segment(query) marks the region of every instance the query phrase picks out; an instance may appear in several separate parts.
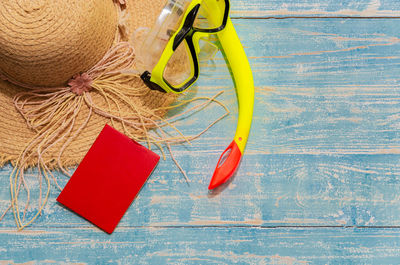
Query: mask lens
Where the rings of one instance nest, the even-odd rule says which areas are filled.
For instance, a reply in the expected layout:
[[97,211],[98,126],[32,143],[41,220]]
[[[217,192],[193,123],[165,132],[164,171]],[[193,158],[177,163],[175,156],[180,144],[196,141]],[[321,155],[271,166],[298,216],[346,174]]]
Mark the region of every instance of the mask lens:
[[178,47],[169,60],[163,73],[163,77],[165,81],[175,88],[179,88],[185,85],[194,75],[193,62],[188,45],[184,40]]
[[205,30],[211,30],[216,29],[222,26],[226,7],[225,0],[204,0],[201,4],[198,14],[194,23],[194,27],[198,29]]
[[211,40],[210,38],[203,38],[199,40],[200,53],[198,55],[199,61],[202,62],[206,62],[213,59],[217,53],[219,49]]
[[141,71],[145,70],[150,71],[152,70],[159,60],[168,42],[173,35],[178,29],[183,19],[182,15],[191,1],[189,0],[168,0],[160,15],[152,29],[146,34],[146,38],[140,42],[142,43],[139,52],[138,60],[139,62],[139,67]]

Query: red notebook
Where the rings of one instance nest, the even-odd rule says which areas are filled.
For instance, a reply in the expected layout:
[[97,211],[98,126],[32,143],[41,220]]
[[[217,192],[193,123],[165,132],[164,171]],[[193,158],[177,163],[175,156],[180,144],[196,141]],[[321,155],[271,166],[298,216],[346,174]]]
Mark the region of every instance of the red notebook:
[[106,125],[57,199],[57,201],[76,213],[80,215],[108,233],[112,233],[122,217],[156,166],[160,158],[158,155],[144,147],[107,125]]

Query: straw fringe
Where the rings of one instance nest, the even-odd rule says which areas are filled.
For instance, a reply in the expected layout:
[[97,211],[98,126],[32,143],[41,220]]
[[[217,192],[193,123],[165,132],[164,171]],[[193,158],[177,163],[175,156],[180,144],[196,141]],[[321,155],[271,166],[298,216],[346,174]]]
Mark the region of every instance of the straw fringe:
[[[10,71],[0,72],[0,78],[10,82],[0,81],[1,89],[4,94],[0,94],[1,103],[8,112],[3,112],[3,132],[8,132],[8,128],[13,128],[10,138],[7,133],[1,134],[1,142],[0,167],[10,162],[14,169],[10,177],[10,192],[12,196],[9,207],[0,216],[0,222],[8,212],[13,212],[18,229],[22,229],[31,224],[42,212],[48,199],[49,193],[54,186],[61,189],[57,179],[51,170],[60,170],[69,176],[72,166],[79,164],[85,153],[101,128],[106,122],[135,140],[146,143],[149,148],[158,148],[165,160],[166,156],[165,147],[189,184],[188,174],[179,165],[172,152],[173,144],[188,143],[200,136],[219,120],[225,117],[229,112],[223,104],[216,99],[220,92],[211,98],[203,97],[182,101],[176,105],[170,106],[175,100],[176,96],[148,90],[137,75],[127,74],[134,64],[134,48],[124,42],[131,35],[134,28],[145,26],[149,27],[158,13],[156,6],[162,7],[165,1],[136,1],[112,0],[117,6],[118,23],[113,12],[102,12],[109,9],[109,3],[96,10],[106,16],[97,18],[94,24],[88,19],[88,25],[98,25],[85,38],[80,34],[72,43],[82,47],[64,51],[55,50],[56,54],[62,57],[50,56],[48,47],[53,47],[53,43],[66,43],[58,39],[71,29],[76,21],[70,13],[67,17],[69,23],[61,23],[59,19],[43,24],[39,21],[35,25],[39,27],[34,33],[42,33],[40,26],[50,27],[50,22],[70,27],[57,27],[58,30],[49,35],[49,41],[32,42],[29,47],[33,50],[25,57],[25,48],[21,54],[16,52],[17,62],[26,61],[27,57],[47,64],[43,66],[39,64],[25,71],[29,78],[23,79],[24,73]],[[225,109],[225,113],[197,135],[185,136],[176,126],[176,122],[184,117],[202,110],[212,103],[219,105]],[[80,96],[70,92],[71,87],[62,85],[57,88],[34,87],[28,84],[56,86],[65,82],[67,76],[78,73],[79,69],[85,70],[90,77],[90,92],[83,92]],[[66,63],[76,63],[75,57],[71,61],[70,50],[78,50],[84,53],[90,52],[91,56],[84,56],[85,60],[79,63],[79,67],[68,68]],[[165,113],[171,109],[178,108],[195,101],[195,106],[172,117],[164,118]],[[29,34],[5,43],[17,48],[22,46],[18,44],[25,37],[32,41],[37,35]],[[11,97],[22,91],[21,87],[31,89],[17,95],[14,102],[21,115],[10,110]],[[38,185],[39,195],[29,192],[33,181]],[[12,30],[13,23],[9,22],[4,30]],[[57,73],[53,65],[64,65]],[[99,61],[113,43],[114,47]],[[30,172],[36,167],[37,174],[33,176]],[[17,67],[10,67],[14,70],[22,70]],[[138,14],[137,10],[147,10]],[[75,88],[79,86],[79,82],[75,82]],[[38,57],[44,55],[48,60]],[[87,19],[86,15],[79,18]],[[24,21],[22,16],[18,21]],[[29,28],[34,26],[29,22]]]
[[[135,97],[142,97],[146,94],[154,93],[147,89],[133,87],[129,85],[133,78],[137,78],[137,75],[124,74],[120,73],[133,67],[135,55],[133,47],[128,42],[119,42],[94,67],[85,73],[74,77],[83,79],[75,79],[69,82],[71,87],[43,88],[30,87],[30,90],[17,94],[13,100],[16,108],[24,118],[29,128],[35,131],[36,135],[27,143],[23,151],[16,160],[14,168],[10,176],[11,206],[5,211],[12,210],[18,229],[21,230],[33,223],[36,218],[40,215],[49,197],[51,182],[60,190],[62,190],[51,170],[56,168],[61,170],[65,175],[70,176],[68,169],[64,165],[80,161],[62,161],[62,154],[72,141],[79,137],[80,132],[88,125],[92,115],[99,115],[109,120],[113,127],[119,128],[129,137],[139,142],[146,142],[150,149],[153,145],[157,146],[165,159],[164,145],[166,145],[174,162],[189,183],[187,175],[175,158],[170,144],[187,143],[199,137],[217,122],[229,114],[228,109],[215,98],[223,92],[217,93],[213,98],[201,97],[188,100],[172,106],[150,110],[144,107],[138,102],[133,101]],[[187,137],[174,125],[175,121],[185,115],[202,110],[212,102],[214,102],[225,109],[225,113],[197,135]],[[38,210],[30,220],[25,220],[27,211],[31,200],[30,189],[26,181],[25,171],[32,163],[36,165],[37,175],[39,185]],[[156,113],[164,113],[169,109],[173,109],[198,100],[206,101],[170,118],[164,118]],[[45,154],[55,146],[62,143],[57,158],[45,159]],[[27,196],[25,207],[21,208],[19,197],[23,189]],[[80,123],[77,118],[84,106],[88,109]],[[152,127],[162,134],[148,132]],[[167,128],[172,129],[176,135],[171,135]],[[107,104],[98,104],[100,99]],[[4,160],[10,158],[4,156]],[[0,219],[4,217],[5,212]]]
[[[224,92],[222,91],[211,98],[205,97],[200,97],[185,101],[167,108],[172,109],[200,100],[206,100],[206,101],[168,119],[163,119],[159,122],[153,121],[154,127],[158,128],[164,138],[159,138],[160,142],[163,142],[167,147],[173,160],[184,176],[189,185],[189,180],[186,173],[176,160],[171,149],[171,144],[184,143],[182,142],[195,140],[203,134],[216,123],[228,115],[229,115],[229,112],[225,105],[215,98]],[[48,200],[52,180],[57,189],[62,190],[51,170],[53,168],[61,168],[66,175],[70,175],[68,171],[64,168],[64,162],[70,165],[71,161],[52,160],[44,162],[43,160],[39,158],[37,167],[40,187],[40,193],[38,199],[38,209],[36,213],[29,221],[25,222],[26,215],[31,199],[29,186],[26,183],[24,171],[24,167],[15,167],[10,177],[11,204],[0,217],[0,222],[11,208],[19,231],[22,230],[33,223],[36,218],[40,216]],[[184,115],[188,115],[202,110],[213,102],[216,103],[225,109],[225,113],[214,121],[206,128],[197,134],[189,137],[166,137],[166,133],[163,127],[167,124],[171,124],[168,120],[180,118]],[[21,206],[18,200],[18,196],[23,189],[27,192],[27,198],[24,209],[20,209]],[[44,196],[42,195],[43,182],[46,184]],[[159,146],[165,160],[165,154],[162,147]],[[130,131],[124,128],[126,134]],[[81,161],[72,161],[77,164]],[[18,159],[17,166],[21,160],[22,159]]]

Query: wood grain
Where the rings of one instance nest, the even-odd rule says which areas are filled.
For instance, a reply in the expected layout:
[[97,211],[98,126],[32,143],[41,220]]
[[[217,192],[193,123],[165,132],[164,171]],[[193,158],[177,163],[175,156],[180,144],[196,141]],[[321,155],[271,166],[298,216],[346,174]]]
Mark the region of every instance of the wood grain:
[[127,228],[117,230],[111,237],[101,232],[91,229],[62,229],[32,230],[28,232],[16,233],[12,231],[0,230],[0,264],[14,264],[32,260],[32,264],[58,264],[62,262],[78,264],[231,264],[324,264],[328,263],[333,264],[394,264],[398,262],[399,245],[400,235],[398,229],[360,229],[306,228],[284,229],[234,228],[219,227],[203,228],[175,228]]
[[[190,187],[185,182],[170,160],[161,163],[128,211],[120,223],[120,227],[139,226],[152,227],[197,226],[267,227],[286,226],[400,226],[400,197],[398,193],[400,186],[400,155],[350,155],[340,156],[312,155],[247,155],[231,185],[217,196],[208,194],[206,189],[215,159],[202,155],[193,156],[196,162],[191,161],[179,154],[178,158],[184,168],[189,171]],[[54,189],[51,198],[43,214],[33,226],[34,228],[59,227],[91,227],[92,225],[54,202],[58,192]],[[15,228],[13,217],[10,213],[4,221],[0,223],[0,227]],[[7,207],[8,191],[2,188],[1,209]],[[36,214],[33,207],[29,212],[28,218]],[[1,180],[8,179],[4,169]],[[7,187],[7,181],[1,181],[2,187]],[[32,191],[37,197],[38,189]],[[60,177],[65,184],[65,177]]]
[[231,0],[232,6],[232,13],[233,17],[317,17],[398,17],[400,14],[400,7],[397,1],[389,0],[347,0],[343,1],[331,0],[267,0]]
[[[12,214],[8,214],[0,224],[0,264],[27,262],[34,264],[70,262],[94,264],[104,263],[173,264],[324,264],[397,263],[399,259],[400,233],[400,92],[399,88],[400,56],[398,18],[362,19],[309,17],[284,19],[235,19],[234,23],[243,42],[254,72],[256,87],[256,99],[254,123],[246,154],[233,182],[217,194],[208,194],[207,186],[219,155],[232,139],[237,119],[237,107],[231,77],[220,54],[213,61],[202,65],[202,73],[197,88],[185,97],[212,96],[222,90],[226,91],[218,98],[227,105],[232,113],[191,145],[173,146],[175,156],[188,173],[190,180],[189,186],[170,159],[161,162],[125,216],[114,234],[109,236],[54,202],[59,192],[54,187],[50,200],[40,218],[24,232],[16,232]],[[379,5],[378,10],[397,10],[396,1],[351,1],[232,1],[233,9],[244,16],[252,16],[253,9],[267,17],[269,10],[278,10],[279,5],[307,16],[330,16],[348,7],[356,18],[369,5]],[[223,109],[214,103],[204,110],[176,123],[186,135],[196,134],[223,113]],[[0,172],[0,211],[9,205],[8,177],[12,168],[8,164]],[[60,174],[55,174],[61,185],[65,185],[68,179]],[[33,173],[29,181],[33,186],[37,181]],[[35,213],[33,206],[28,212],[27,218]],[[38,196],[38,189],[32,189],[32,196]],[[324,11],[310,15],[312,9]]]

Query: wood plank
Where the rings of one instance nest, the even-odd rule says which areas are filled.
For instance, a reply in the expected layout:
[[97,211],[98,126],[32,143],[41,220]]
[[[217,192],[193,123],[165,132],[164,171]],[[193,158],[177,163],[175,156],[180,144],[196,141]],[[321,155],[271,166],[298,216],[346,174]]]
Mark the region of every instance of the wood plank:
[[[218,196],[208,196],[207,185],[219,156],[232,139],[235,126],[237,109],[235,95],[227,68],[219,55],[214,64],[204,65],[198,89],[191,93],[200,96],[210,96],[223,89],[227,91],[219,98],[232,109],[232,114],[214,127],[191,146],[174,146],[176,157],[188,172],[191,182],[188,186],[170,159],[161,163],[122,222],[122,226],[136,225],[141,226],[192,226],[219,225],[270,226],[285,225],[400,226],[399,196],[400,122],[399,116],[400,96],[399,84],[400,62],[399,35],[395,19],[369,20],[325,19],[293,19],[289,20],[239,20],[236,25],[250,59],[254,71],[257,89],[254,125],[246,154],[234,182]],[[54,191],[43,215],[33,227],[82,227],[91,225],[54,203],[58,192]],[[198,132],[223,112],[221,108],[213,105],[204,111],[179,122],[179,126],[188,136]],[[0,172],[0,210],[7,208],[9,196],[8,178],[11,168],[7,167]],[[7,215],[0,227],[15,227],[12,215]],[[67,180],[58,175],[63,186]],[[38,195],[37,188],[32,194]],[[28,214],[34,214],[33,208]]]
[[[189,169],[190,187],[186,184],[170,160],[161,163],[126,214],[119,227],[134,226],[160,226],[164,227],[179,226],[264,226],[268,227],[283,226],[400,226],[400,197],[398,193],[400,186],[400,155],[348,155],[344,156],[280,155],[249,155],[242,164],[232,184],[225,190],[216,196],[207,193],[207,184],[210,176],[203,172],[211,172],[213,159],[206,156],[195,156],[196,162],[192,163],[185,160],[185,156],[178,155],[178,159],[183,162],[184,168]],[[54,202],[58,192],[55,188],[44,212],[32,227],[93,227],[89,223]],[[0,224],[0,227],[15,227],[13,216],[10,212]],[[2,188],[0,209],[4,209],[8,204],[8,190]],[[27,218],[31,217],[37,212],[32,207],[28,212]],[[0,179],[6,179],[7,171],[3,170]],[[7,187],[7,181],[0,181],[1,187]],[[36,188],[31,191],[34,197],[39,193]],[[59,177],[65,184],[65,177]]]
[[[248,153],[331,154],[373,154],[400,153],[399,95],[400,49],[396,20],[391,19],[375,20],[329,19],[290,19],[288,20],[263,20],[241,21],[236,25],[251,62],[255,78],[256,90],[255,120],[252,135],[256,140],[249,143]],[[203,87],[211,86],[211,90],[226,89],[227,93],[223,99],[228,104],[236,117],[234,92],[225,83],[230,79],[222,61],[217,61],[217,69],[205,69],[204,74],[209,78],[200,80],[201,87],[198,91],[203,91]],[[228,132],[234,130],[235,124],[227,121],[215,130],[217,134],[207,134],[205,141],[209,143],[224,127]],[[229,139],[219,145],[221,149]],[[212,142],[218,144],[218,138]]]
[[306,229],[302,228],[290,229],[225,228],[154,228],[150,229],[142,228],[125,229],[117,232],[110,236],[92,229],[56,229],[34,230],[27,232],[17,233],[6,230],[0,230],[0,264],[13,264],[25,262],[32,264],[59,264],[63,262],[79,264],[197,264],[394,264],[398,263],[400,250],[400,232],[396,229],[350,229],[326,228]]
[[261,0],[231,0],[232,10],[232,17],[400,17],[400,7],[397,0],[347,0],[345,1],[329,0]]

